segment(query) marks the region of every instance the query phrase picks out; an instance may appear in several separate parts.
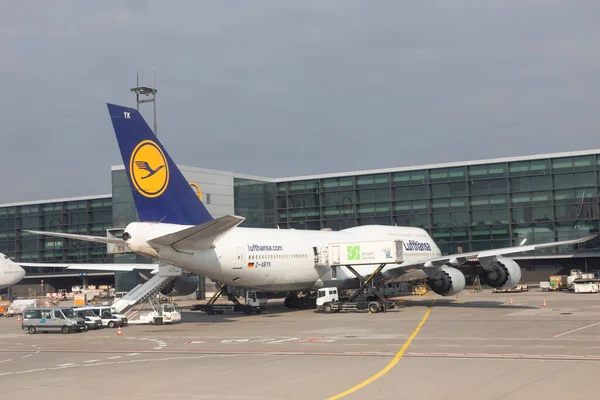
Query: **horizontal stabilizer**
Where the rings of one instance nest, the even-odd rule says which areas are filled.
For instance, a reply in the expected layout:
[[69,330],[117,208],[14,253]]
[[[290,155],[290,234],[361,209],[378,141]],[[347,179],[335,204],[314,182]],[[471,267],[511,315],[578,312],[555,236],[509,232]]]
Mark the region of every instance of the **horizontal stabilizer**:
[[245,218],[237,216],[228,215],[179,231],[152,239],[147,242],[152,246],[155,245],[172,247],[178,250],[201,250],[213,247],[216,243],[223,235],[243,222]]
[[116,238],[101,237],[88,235],[84,235],[72,234],[57,232],[38,231],[32,230],[23,230],[23,231],[35,234],[65,238],[84,241],[95,242],[113,244],[124,245],[125,243],[122,239]]
[[121,272],[128,272],[136,270],[149,270],[158,272],[158,264],[129,264],[125,263],[121,264],[112,264],[100,263],[94,264],[86,263],[82,264],[72,263],[24,263],[18,262],[17,264],[23,267],[50,268],[64,268],[68,270],[83,270]]

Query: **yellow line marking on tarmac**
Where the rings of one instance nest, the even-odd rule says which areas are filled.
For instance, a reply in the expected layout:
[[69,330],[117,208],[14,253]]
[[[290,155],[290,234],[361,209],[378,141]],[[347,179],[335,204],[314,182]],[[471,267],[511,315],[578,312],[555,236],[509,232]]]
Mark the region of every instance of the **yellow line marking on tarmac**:
[[357,385],[341,393],[327,399],[328,400],[336,400],[355,392],[380,378],[392,369],[399,361],[413,340],[417,335],[429,316],[435,303],[436,299],[434,299],[419,324],[395,356],[392,361],[376,374]]

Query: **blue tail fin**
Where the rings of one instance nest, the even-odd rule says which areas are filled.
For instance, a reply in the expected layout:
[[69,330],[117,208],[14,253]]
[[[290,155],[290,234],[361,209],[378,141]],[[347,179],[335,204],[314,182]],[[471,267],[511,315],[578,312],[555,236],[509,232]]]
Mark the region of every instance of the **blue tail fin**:
[[116,105],[108,104],[108,108],[124,164],[132,189],[135,203],[140,221],[145,222],[160,222],[187,225],[197,225],[213,219],[201,201],[141,115],[136,109]]

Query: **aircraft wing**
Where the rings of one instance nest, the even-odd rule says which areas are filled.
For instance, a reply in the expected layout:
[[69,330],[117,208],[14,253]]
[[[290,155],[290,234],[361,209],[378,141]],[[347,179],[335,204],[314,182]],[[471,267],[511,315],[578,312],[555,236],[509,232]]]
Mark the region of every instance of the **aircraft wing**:
[[582,243],[590,240],[598,236],[594,234],[581,238],[562,241],[528,245],[510,247],[455,254],[431,258],[408,264],[401,264],[402,267],[434,267],[441,266],[446,264],[456,266],[461,265],[469,259],[477,258],[481,259],[511,254],[515,254],[523,252],[533,251],[538,249],[570,245]]
[[153,274],[158,272],[158,264],[129,264],[125,263],[121,264],[101,263],[96,264],[84,263],[79,264],[77,263],[25,263],[17,262],[18,266],[25,267],[50,268],[64,268],[68,270],[84,270],[107,271],[118,271],[127,272],[135,270],[151,270]]
[[399,264],[384,269],[382,274],[385,281],[408,281],[418,279],[424,279],[427,275],[422,271],[428,268],[436,267],[440,267],[444,265],[457,266],[464,264],[467,260],[476,258],[480,259],[531,251],[539,249],[583,243],[596,237],[598,235],[594,234],[582,238],[563,241],[519,246],[455,254],[420,260],[416,262]]

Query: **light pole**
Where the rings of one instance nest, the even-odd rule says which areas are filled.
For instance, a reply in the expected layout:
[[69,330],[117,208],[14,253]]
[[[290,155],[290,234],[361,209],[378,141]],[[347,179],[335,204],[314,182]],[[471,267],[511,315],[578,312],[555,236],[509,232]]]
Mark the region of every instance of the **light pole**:
[[[152,102],[153,104],[154,118],[154,132],[156,136],[158,135],[157,131],[156,110],[156,95],[157,91],[155,81],[155,69],[153,66],[153,87],[141,86],[139,84],[139,73],[135,75],[137,75],[137,83],[135,88],[130,89],[130,91],[136,94],[136,107],[139,112],[140,104]],[[140,100],[140,95],[149,96],[153,96],[148,99],[144,99]]]

